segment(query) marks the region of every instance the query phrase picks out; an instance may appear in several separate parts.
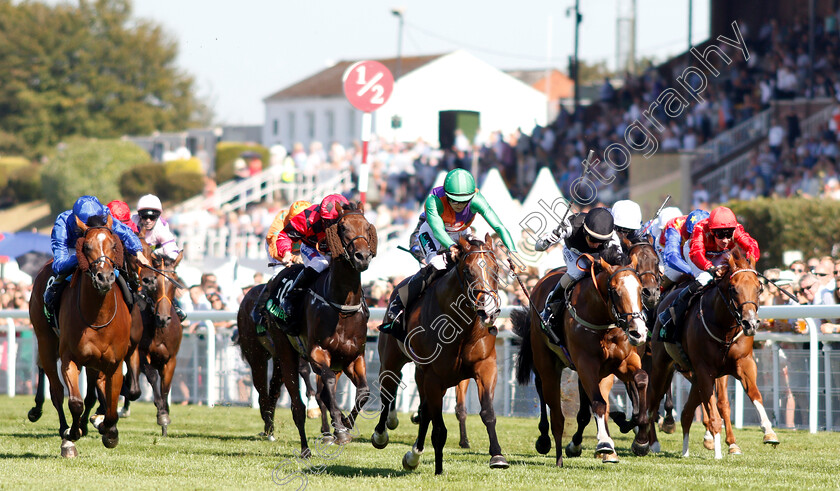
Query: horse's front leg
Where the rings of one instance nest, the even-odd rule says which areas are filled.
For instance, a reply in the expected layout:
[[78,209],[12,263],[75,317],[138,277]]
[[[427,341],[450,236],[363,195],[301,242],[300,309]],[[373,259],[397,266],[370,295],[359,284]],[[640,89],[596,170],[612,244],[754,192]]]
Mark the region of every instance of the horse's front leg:
[[168,426],[171,422],[169,414],[169,395],[177,361],[176,357],[174,356],[169,359],[163,367],[160,385],[160,389],[162,404],[162,408],[158,417],[158,423],[162,429],[162,436],[167,436]]
[[718,408],[718,411],[722,418],[726,434],[726,442],[728,446],[728,451],[730,455],[739,455],[742,453],[739,446],[737,445],[731,421],[731,410],[728,398],[728,376],[722,376],[715,380],[717,399],[716,403]]
[[[329,410],[336,440],[341,445],[348,443],[352,439],[343,423],[342,414],[338,405],[336,396],[337,374],[331,370],[331,358],[329,353],[321,347],[317,346],[311,350],[311,364],[316,373],[321,376],[324,386],[321,392],[323,401]],[[330,435],[321,435],[326,439]]]
[[489,464],[491,468],[499,468],[504,469],[510,467],[502,453],[496,431],[496,419],[493,405],[497,376],[497,367],[495,361],[495,357],[485,360],[475,365],[475,376],[481,407],[480,416],[486,427],[490,442],[489,451],[491,458]]
[[[715,459],[722,459],[720,436],[722,428],[722,422],[714,398],[714,388],[715,380],[711,375],[707,375],[713,371],[705,366],[697,366],[695,372],[695,381],[693,385],[692,390],[696,387],[703,406],[709,416],[709,423],[708,428],[713,437],[714,445]],[[687,416],[684,409],[683,419],[684,431],[684,455],[687,454],[687,443],[688,435],[685,431],[685,421]],[[687,402],[685,408],[692,407]]]
[[[649,379],[647,372],[642,369],[641,360],[636,351],[632,351],[630,355],[619,367],[618,372],[618,376],[630,390],[628,391],[632,399],[633,407],[633,412],[632,421],[641,428],[646,428],[648,424],[647,394]],[[643,431],[639,431],[636,435],[633,442],[632,447],[633,452],[638,456],[646,456],[650,449],[649,442],[649,435]]]
[[565,450],[567,457],[579,457],[582,453],[582,440],[584,431],[592,417],[591,408],[591,402],[578,378],[579,407],[576,416],[577,428]]
[[[402,365],[398,366],[392,366],[387,359],[385,359],[380,355],[381,362],[378,385],[379,385],[381,407],[380,418],[371,437],[371,441],[373,446],[378,449],[385,448],[389,442],[388,429],[396,429],[399,423],[396,410],[396,394],[402,383]],[[379,342],[383,342],[381,336]]]
[[762,397],[756,383],[757,373],[756,363],[752,356],[748,356],[740,359],[736,362],[736,376],[741,382],[745,391],[757,410],[760,420],[760,425],[764,433],[763,443],[775,446],[779,444],[778,438],[772,429],[772,425],[766,413],[763,403]]
[[306,410],[300,395],[299,380],[299,355],[292,347],[288,341],[282,341],[279,345],[275,345],[278,350],[278,355],[275,359],[275,362],[279,361],[279,368],[283,380],[291,401],[291,409],[294,422],[299,432],[301,448],[301,458],[310,459],[311,453],[306,438],[305,430]]
[[419,417],[418,428],[418,435],[414,445],[404,456],[402,462],[403,468],[407,470],[414,470],[419,464],[420,459],[424,450],[426,437],[429,425],[431,421],[431,416],[428,407],[424,383],[424,372],[421,366],[416,366],[415,379],[420,400],[420,404],[418,410]]
[[456,400],[455,411],[456,417],[459,423],[459,446],[462,448],[470,448],[470,446],[466,430],[466,394],[469,384],[469,379],[465,379],[456,386]]
[[356,396],[355,403],[348,418],[349,428],[353,433],[354,438],[359,436],[356,421],[357,416],[365,406],[370,398],[370,392],[366,378],[366,365],[363,353],[352,363],[344,371],[356,388]]
[[65,352],[62,356],[61,360],[62,364],[62,377],[65,385],[68,389],[69,394],[68,405],[71,415],[71,426],[68,434],[66,438],[73,442],[77,441],[81,436],[80,420],[84,407],[84,403],[80,394],[79,381],[80,370],[77,364],[71,359],[69,352]]
[[[104,373],[104,387],[101,387],[107,402],[105,418],[99,429],[102,436],[103,445],[107,448],[114,448],[119,444],[118,431],[116,426],[119,418],[117,410],[118,402],[123,380],[123,375],[120,362],[111,368],[111,373]],[[103,377],[99,377],[100,381]]]
[[38,370],[37,387],[35,393],[35,406],[32,407],[28,413],[28,419],[32,422],[37,422],[43,414],[43,405],[45,398],[45,374],[44,369],[38,366]]
[[80,422],[82,436],[86,436],[88,432],[88,418],[91,411],[98,400],[97,393],[97,382],[100,372],[89,368],[86,369],[87,377],[87,392],[84,401],[84,412],[82,415]]

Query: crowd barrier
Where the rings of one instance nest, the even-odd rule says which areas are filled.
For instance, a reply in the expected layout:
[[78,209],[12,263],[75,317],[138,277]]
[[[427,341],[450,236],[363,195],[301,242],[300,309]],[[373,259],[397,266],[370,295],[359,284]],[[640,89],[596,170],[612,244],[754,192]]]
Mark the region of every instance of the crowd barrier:
[[[764,404],[776,427],[800,427],[814,433],[821,429],[833,430],[840,419],[833,414],[840,409],[840,350],[833,349],[840,340],[840,334],[820,334],[817,319],[840,318],[839,306],[784,306],[762,307],[758,312],[761,319],[804,319],[809,328],[809,334],[758,332],[754,339],[764,345],[754,350],[758,368],[758,384],[764,398]],[[216,329],[212,323],[235,320],[236,312],[201,311],[189,313],[189,321],[201,323],[194,333],[185,333],[178,357],[178,363],[170,397],[173,403],[205,404],[209,406],[239,404],[256,406],[256,393],[251,384],[250,369],[241,358],[238,347],[231,341],[232,329]],[[0,385],[10,397],[31,393],[37,383],[37,350],[31,327],[18,326],[14,319],[28,319],[28,311],[4,309],[0,314],[5,329],[0,328]],[[531,417],[540,414],[534,385],[518,386],[515,380],[515,357],[518,350],[518,337],[509,331],[501,331],[497,337],[498,377],[495,404],[498,415]],[[756,411],[744,409],[751,406],[740,384],[732,378],[729,387],[734,427],[758,425]],[[419,402],[413,378],[413,365],[409,364],[403,370],[405,387],[398,393],[397,404],[400,411],[409,412],[415,410]],[[378,406],[378,386],[376,380],[379,369],[375,334],[369,337],[366,352],[369,384]],[[689,384],[682,376],[675,376],[673,385],[676,408],[680,410],[687,396]],[[344,408],[352,407],[355,388],[342,376],[339,386],[340,399]],[[622,384],[615,384],[611,398],[620,410],[625,407],[626,395]],[[477,395],[472,385],[468,391],[467,410],[474,413],[480,410]],[[444,401],[446,410],[454,411],[454,391],[449,391]],[[143,400],[151,400],[151,388],[142,376]],[[385,309],[372,308],[371,320],[381,319]],[[501,319],[509,318],[511,308],[505,308],[500,315]],[[289,400],[285,391],[279,403],[288,407]]]

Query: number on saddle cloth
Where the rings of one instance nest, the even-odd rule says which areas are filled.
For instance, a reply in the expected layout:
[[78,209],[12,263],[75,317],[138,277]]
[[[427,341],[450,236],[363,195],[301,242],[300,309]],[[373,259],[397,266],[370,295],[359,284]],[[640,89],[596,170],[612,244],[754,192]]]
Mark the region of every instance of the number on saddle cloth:
[[271,289],[269,296],[266,302],[265,309],[267,313],[275,318],[279,319],[280,307],[286,295],[290,290],[297,276],[302,268],[293,266],[283,271],[287,274],[282,273],[273,280],[268,283],[266,287]]

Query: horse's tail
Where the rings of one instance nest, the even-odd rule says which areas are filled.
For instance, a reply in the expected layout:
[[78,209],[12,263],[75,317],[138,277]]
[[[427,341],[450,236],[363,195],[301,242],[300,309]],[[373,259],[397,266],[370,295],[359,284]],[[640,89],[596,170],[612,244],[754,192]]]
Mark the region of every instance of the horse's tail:
[[523,308],[512,309],[510,316],[514,333],[522,338],[518,358],[516,378],[520,385],[528,385],[530,381],[533,368],[533,356],[530,337],[530,315],[528,310]]

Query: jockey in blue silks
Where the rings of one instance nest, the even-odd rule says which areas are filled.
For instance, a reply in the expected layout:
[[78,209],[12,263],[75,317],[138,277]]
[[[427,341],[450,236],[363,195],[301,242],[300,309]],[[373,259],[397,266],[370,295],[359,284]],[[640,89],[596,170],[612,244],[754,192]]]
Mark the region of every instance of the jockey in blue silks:
[[[51,245],[54,259],[52,265],[53,276],[49,280],[44,296],[44,307],[48,322],[54,325],[56,311],[55,300],[60,297],[60,293],[65,284],[65,279],[73,273],[78,265],[75,247],[77,239],[82,235],[76,224],[76,217],[88,226],[105,226],[110,212],[95,196],[81,196],[75,203],[72,209],[61,213],[56,219],[51,236]],[[121,240],[127,252],[136,256],[141,264],[150,265],[144,254],[137,254],[142,251],[142,245],[136,234],[127,226],[117,219],[113,219],[111,229]],[[118,273],[118,279],[124,292],[129,292],[124,279]],[[131,302],[132,298],[126,298],[127,302]]]

